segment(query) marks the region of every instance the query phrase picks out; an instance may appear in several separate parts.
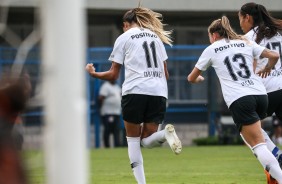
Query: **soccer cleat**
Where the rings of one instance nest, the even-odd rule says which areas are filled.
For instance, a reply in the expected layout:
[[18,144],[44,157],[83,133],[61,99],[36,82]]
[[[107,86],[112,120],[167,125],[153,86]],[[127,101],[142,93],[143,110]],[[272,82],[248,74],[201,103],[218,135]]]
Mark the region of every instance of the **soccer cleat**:
[[264,170],[265,173],[267,178],[267,184],[278,184],[278,182],[271,176],[267,170]]
[[178,153],[179,155],[182,149],[182,145],[181,142],[176,134],[175,130],[173,125],[169,124],[168,123],[165,127],[165,137],[169,145],[174,153],[178,155]]

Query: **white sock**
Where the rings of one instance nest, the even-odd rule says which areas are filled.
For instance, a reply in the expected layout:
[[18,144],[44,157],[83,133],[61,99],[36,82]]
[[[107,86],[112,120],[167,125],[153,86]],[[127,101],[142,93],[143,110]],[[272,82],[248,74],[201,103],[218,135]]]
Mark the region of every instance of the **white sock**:
[[268,149],[265,143],[260,143],[253,147],[252,149],[256,157],[259,161],[265,170],[266,169],[270,174],[270,175],[280,183],[282,183],[282,172],[279,165],[278,161],[276,160],[274,156]]
[[[264,137],[266,145],[268,149],[276,158],[277,160],[278,158],[278,156],[281,155],[282,151],[275,145],[266,132],[262,129],[261,130],[261,131]],[[242,134],[240,134],[241,137],[247,146],[252,150],[251,146],[246,142]]]
[[260,130],[262,131],[266,144],[267,148],[269,149],[276,158],[282,153],[280,149],[279,151],[279,148],[275,145],[266,132],[262,129]]
[[144,169],[143,164],[143,159],[140,146],[140,137],[127,137],[128,149],[128,153],[131,166],[132,169],[136,180],[138,184],[146,184]]
[[165,136],[165,130],[161,130],[161,131],[156,132],[149,136],[150,137],[144,138],[141,140],[141,144],[146,148],[151,148],[155,147],[160,146],[166,141]]

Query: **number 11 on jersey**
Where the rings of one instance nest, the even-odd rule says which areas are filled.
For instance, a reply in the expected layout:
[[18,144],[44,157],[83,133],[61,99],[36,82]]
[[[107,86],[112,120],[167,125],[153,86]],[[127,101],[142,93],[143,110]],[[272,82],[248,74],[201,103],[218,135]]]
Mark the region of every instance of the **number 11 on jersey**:
[[156,55],[156,50],[155,43],[153,40],[150,44],[150,49],[147,42],[148,41],[144,41],[143,44],[143,48],[145,52],[147,65],[148,68],[152,68],[151,59],[151,57],[149,52],[151,51],[153,59],[154,67],[156,68],[158,67]]

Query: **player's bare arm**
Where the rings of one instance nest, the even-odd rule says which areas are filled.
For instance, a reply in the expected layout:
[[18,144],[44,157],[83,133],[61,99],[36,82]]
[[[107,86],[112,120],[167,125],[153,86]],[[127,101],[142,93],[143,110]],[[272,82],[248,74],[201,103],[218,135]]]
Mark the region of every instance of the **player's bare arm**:
[[198,83],[204,81],[204,77],[200,75],[202,74],[201,73],[202,71],[195,67],[194,68],[190,74],[189,74],[187,78],[188,82],[194,83]]
[[112,62],[111,68],[107,71],[103,72],[96,72],[96,70],[93,64],[92,63],[88,63],[85,68],[86,70],[92,77],[104,80],[109,80],[109,81],[113,80],[117,80],[118,79],[121,66],[121,65],[115,62]]
[[164,61],[164,68],[165,74],[167,81],[169,78],[169,74],[167,68],[167,63],[168,62]]
[[257,61],[258,60],[254,59],[253,64],[253,70],[254,74],[257,66]]
[[268,58],[268,62],[264,68],[265,69],[263,69],[256,73],[263,78],[265,78],[270,74],[271,70],[275,65],[277,62],[279,58],[279,54],[276,52],[270,50],[266,48],[262,53],[261,56],[262,57]]

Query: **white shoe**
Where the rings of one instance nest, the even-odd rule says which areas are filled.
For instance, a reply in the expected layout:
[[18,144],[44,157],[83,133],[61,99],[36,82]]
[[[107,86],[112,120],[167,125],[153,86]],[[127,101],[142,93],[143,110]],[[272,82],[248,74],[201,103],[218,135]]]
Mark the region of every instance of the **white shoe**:
[[178,155],[178,153],[179,155],[182,149],[182,146],[181,142],[176,134],[175,130],[173,125],[169,124],[168,123],[165,127],[165,137],[173,152]]

